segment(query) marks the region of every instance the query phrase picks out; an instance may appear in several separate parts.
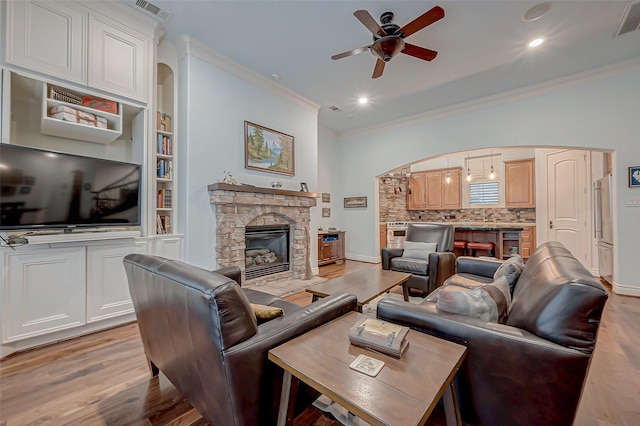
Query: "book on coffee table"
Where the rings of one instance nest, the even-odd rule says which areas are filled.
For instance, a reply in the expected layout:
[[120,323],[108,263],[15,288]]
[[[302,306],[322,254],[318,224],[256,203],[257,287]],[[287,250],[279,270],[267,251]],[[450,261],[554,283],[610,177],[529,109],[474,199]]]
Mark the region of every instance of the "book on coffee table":
[[403,326],[372,318],[362,318],[355,323],[350,329],[349,334],[349,339],[351,344],[362,347],[397,358],[400,358],[408,346],[409,342],[406,337],[409,331],[409,327]]

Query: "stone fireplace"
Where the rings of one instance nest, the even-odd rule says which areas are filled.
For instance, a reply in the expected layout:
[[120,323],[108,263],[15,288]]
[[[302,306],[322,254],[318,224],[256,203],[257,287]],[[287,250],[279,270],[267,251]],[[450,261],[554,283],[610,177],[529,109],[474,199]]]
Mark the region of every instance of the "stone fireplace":
[[[214,206],[216,222],[216,257],[217,267],[238,266],[242,272],[242,282],[250,286],[258,286],[269,282],[293,278],[298,279],[311,279],[310,252],[310,208],[316,206],[317,194],[277,189],[255,187],[248,185],[234,185],[217,183],[207,186],[210,193],[210,202]],[[287,229],[288,249],[287,271],[282,265],[272,268],[263,265],[270,260],[272,265],[284,263],[277,258],[282,256],[282,242],[282,235],[276,236],[272,232]],[[251,261],[247,259],[247,255],[267,257]],[[274,241],[267,243],[272,247],[266,247],[266,241],[274,236]],[[261,230],[267,232],[257,236],[255,230]],[[268,270],[264,276],[261,271],[256,275],[255,270]],[[247,237],[247,227],[250,231]],[[265,249],[270,251],[261,253]]]

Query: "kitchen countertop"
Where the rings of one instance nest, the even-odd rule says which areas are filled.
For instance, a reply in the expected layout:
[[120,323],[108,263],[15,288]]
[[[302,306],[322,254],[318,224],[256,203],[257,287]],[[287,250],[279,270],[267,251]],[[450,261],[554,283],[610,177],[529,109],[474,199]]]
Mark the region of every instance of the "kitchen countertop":
[[454,226],[456,230],[479,231],[521,231],[525,229],[523,227],[536,226],[536,222],[519,222],[515,223],[511,222],[491,222],[473,222],[469,223],[457,222],[427,222],[430,223],[435,223],[448,224]]

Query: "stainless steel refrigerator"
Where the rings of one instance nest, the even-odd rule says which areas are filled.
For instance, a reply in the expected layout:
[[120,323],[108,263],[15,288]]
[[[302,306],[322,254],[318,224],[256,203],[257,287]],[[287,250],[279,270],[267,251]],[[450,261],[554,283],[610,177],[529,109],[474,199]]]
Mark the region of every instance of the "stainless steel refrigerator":
[[596,203],[595,220],[595,235],[598,241],[598,259],[600,276],[612,285],[613,265],[613,249],[612,208],[612,199],[611,195],[612,179],[610,174],[598,180],[595,184],[595,199]]

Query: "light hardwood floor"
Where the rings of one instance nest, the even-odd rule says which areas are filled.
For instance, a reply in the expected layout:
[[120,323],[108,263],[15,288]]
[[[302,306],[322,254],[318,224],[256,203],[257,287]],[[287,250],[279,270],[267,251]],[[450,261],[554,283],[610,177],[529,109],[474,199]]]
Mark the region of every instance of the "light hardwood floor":
[[[12,356],[0,362],[0,426],[47,424],[58,425],[207,425],[200,416],[181,396],[162,374],[159,378],[150,378],[136,324],[132,323],[119,327]],[[575,424],[581,426],[640,425],[640,299],[615,295],[612,291],[604,312],[595,352]],[[321,275],[331,278],[363,268],[381,266],[351,261],[347,261],[344,265],[329,265],[321,267]],[[287,297],[289,301],[303,305],[310,303],[311,297],[307,292]],[[311,416],[308,424],[319,425],[333,424],[326,419]]]

